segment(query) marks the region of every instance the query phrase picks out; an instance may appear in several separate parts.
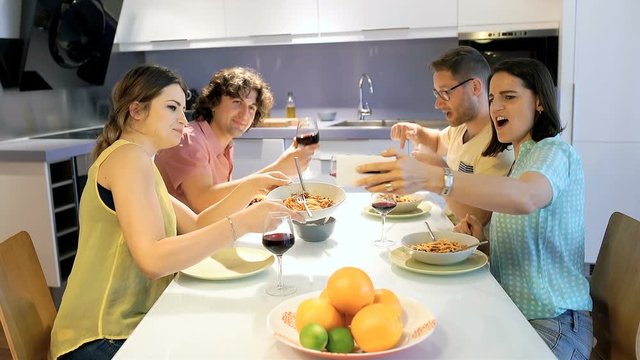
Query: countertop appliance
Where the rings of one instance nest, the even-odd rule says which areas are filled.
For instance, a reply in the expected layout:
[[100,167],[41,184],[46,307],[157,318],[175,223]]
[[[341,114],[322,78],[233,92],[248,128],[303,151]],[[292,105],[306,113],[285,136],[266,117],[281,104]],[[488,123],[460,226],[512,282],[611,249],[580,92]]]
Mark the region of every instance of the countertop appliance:
[[23,9],[23,21],[33,25],[21,35],[25,40],[25,52],[22,57],[24,61],[19,82],[20,90],[37,90],[59,88],[70,88],[103,84],[107,70],[114,38],[123,0],[106,1],[102,0],[26,0]]
[[533,58],[538,60],[545,64],[550,72],[554,80],[554,84],[557,84],[558,62],[558,47],[559,41],[557,29],[543,29],[539,30],[528,30],[496,32],[481,32],[459,33],[459,45],[465,45],[473,47],[483,54],[491,66],[492,66],[505,59],[520,57]]

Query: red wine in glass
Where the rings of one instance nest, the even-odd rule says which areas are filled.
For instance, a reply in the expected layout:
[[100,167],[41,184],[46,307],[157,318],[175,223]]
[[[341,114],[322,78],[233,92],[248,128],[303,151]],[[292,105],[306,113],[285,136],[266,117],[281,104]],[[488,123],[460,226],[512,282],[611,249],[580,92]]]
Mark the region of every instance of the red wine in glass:
[[296,140],[299,145],[307,146],[310,145],[314,144],[319,143],[320,139],[319,133],[317,132],[315,133],[309,133],[301,135],[296,136]]
[[381,214],[385,214],[385,215],[395,208],[397,206],[397,202],[393,201],[385,200],[381,200],[383,201],[377,201],[372,203],[371,206],[377,211]]
[[386,217],[388,213],[396,207],[397,203],[397,199],[394,193],[373,193],[371,197],[370,205],[379,213],[380,213],[382,222],[381,235],[379,239],[374,240],[374,245],[384,247],[391,246],[394,242],[391,240],[385,238],[385,227]]
[[295,242],[295,238],[294,234],[288,233],[271,233],[263,235],[262,243],[264,247],[274,254],[277,255],[282,255],[293,246]]

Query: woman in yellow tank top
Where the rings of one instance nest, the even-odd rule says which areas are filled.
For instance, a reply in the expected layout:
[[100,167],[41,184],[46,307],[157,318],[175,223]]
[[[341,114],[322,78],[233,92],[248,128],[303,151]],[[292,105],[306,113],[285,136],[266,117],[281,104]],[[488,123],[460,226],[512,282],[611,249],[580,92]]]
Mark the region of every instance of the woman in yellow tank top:
[[94,151],[95,160],[89,171],[87,183],[82,195],[80,209],[80,234],[77,255],[52,332],[51,353],[53,359],[110,359],[137,325],[172,279],[174,273],[195,264],[218,249],[232,243],[236,237],[249,232],[263,232],[263,218],[269,211],[286,211],[296,220],[304,221],[302,217],[279,203],[266,201],[231,214],[227,202],[233,201],[233,193],[221,203],[212,206],[198,215],[169,194],[153,161],[156,151],[177,145],[187,122],[184,114],[186,87],[182,80],[169,69],[152,65],[142,65],[131,70],[114,87],[112,97],[114,108]]

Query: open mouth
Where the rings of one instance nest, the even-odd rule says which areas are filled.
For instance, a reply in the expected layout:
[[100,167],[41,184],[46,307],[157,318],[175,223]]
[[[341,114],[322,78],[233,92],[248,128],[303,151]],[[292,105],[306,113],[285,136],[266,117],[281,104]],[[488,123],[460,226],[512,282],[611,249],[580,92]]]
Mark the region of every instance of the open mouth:
[[505,126],[508,122],[509,121],[506,117],[500,116],[498,117],[497,117],[495,122],[497,128],[501,128]]

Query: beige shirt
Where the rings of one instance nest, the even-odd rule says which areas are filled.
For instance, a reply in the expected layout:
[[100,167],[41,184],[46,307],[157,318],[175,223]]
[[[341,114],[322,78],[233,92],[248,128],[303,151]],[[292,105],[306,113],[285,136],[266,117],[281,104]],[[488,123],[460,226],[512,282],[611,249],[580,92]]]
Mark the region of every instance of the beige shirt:
[[[464,135],[467,130],[467,125],[463,124],[456,127],[447,127],[439,135],[440,141],[447,146],[446,162],[451,170],[474,174],[507,175],[514,161],[514,154],[512,148],[506,150],[494,157],[488,157],[482,156],[482,152],[484,151],[491,140],[492,134],[492,128],[491,124],[487,124],[479,133],[465,143],[463,140]],[[448,207],[445,211],[447,215],[454,224],[459,221]]]
[[462,138],[467,130],[466,123],[456,127],[448,127],[440,133],[440,139],[448,148],[446,160],[449,167],[453,170],[467,173],[501,175],[507,175],[508,172],[514,160],[514,154],[512,149],[506,150],[494,157],[488,157],[482,156],[482,152],[485,150],[491,139],[492,135],[492,129],[491,124],[487,124],[480,133],[476,134],[473,138],[464,143]]

